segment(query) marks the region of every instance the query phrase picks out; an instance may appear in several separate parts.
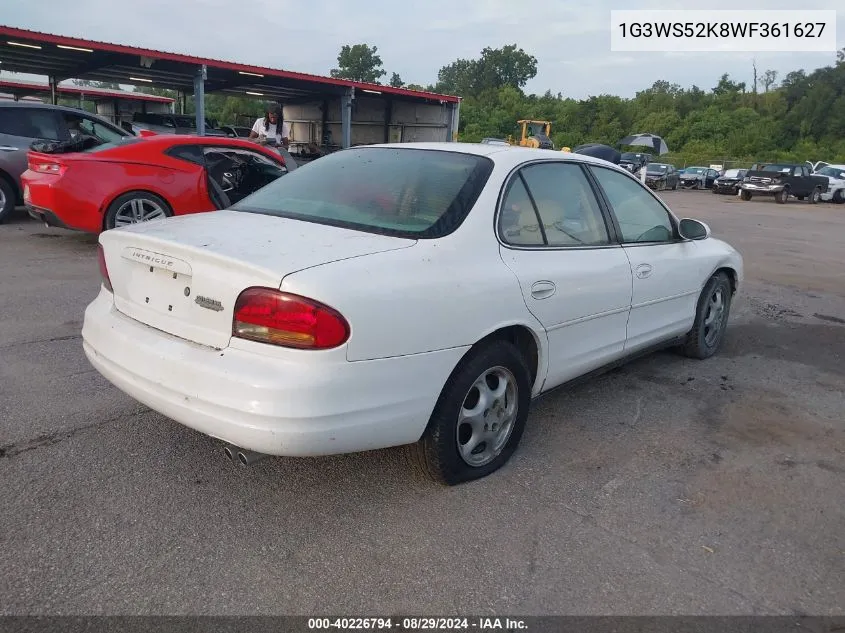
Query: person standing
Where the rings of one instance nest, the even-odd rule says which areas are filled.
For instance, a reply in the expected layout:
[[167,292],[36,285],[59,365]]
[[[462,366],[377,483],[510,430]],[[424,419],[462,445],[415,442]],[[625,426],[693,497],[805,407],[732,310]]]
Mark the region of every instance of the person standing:
[[258,143],[264,143],[267,139],[271,139],[275,140],[277,145],[285,146],[286,150],[289,146],[290,128],[289,123],[282,121],[282,108],[277,104],[272,104],[265,113],[264,117],[258,118],[255,122],[249,136],[250,139],[258,139]]

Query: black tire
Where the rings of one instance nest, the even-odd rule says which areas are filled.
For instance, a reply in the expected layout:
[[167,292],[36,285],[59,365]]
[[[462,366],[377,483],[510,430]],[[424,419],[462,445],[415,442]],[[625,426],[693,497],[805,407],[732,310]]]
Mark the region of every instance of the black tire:
[[845,196],[843,196],[843,190],[839,189],[833,193],[832,198],[832,202],[838,204],[845,202]]
[[788,189],[785,188],[775,194],[775,199],[776,203],[780,204],[784,204],[787,202],[789,195]]
[[172,209],[166,200],[157,195],[150,192],[142,191],[134,191],[122,195],[115,199],[109,206],[104,218],[103,229],[108,230],[115,228],[116,224],[116,217],[118,212],[123,206],[132,201],[148,202],[157,206],[162,210],[167,217],[172,217],[173,213]]
[[749,201],[752,199],[752,195],[749,191],[745,190],[741,190],[740,192],[740,196],[741,200],[745,201]]
[[16,194],[13,188],[4,177],[0,176],[0,199],[0,223],[2,223],[12,215],[15,209],[16,203]]
[[672,189],[674,191],[678,189],[678,183],[677,181],[673,184]]
[[[718,349],[723,339],[729,317],[732,298],[731,282],[726,274],[720,272],[713,275],[705,286],[698,300],[693,327],[687,335],[682,348],[683,354],[691,358],[704,359],[711,357]],[[707,321],[711,314],[711,309],[715,309],[715,296],[719,294],[722,308],[712,323],[708,325]],[[715,333],[711,334],[715,325]]]
[[810,204],[816,204],[820,201],[821,192],[820,188],[816,187],[813,190],[807,198],[807,202]]
[[[529,410],[532,385],[531,372],[525,359],[518,349],[510,342],[495,339],[482,344],[469,352],[452,373],[442,391],[425,432],[418,442],[407,447],[412,462],[427,476],[437,482],[447,485],[453,485],[486,477],[504,465],[510,458],[516,449],[524,431]],[[488,462],[478,465],[471,465],[462,457],[459,447],[461,435],[469,424],[459,424],[459,416],[466,402],[479,393],[473,385],[485,376],[486,372],[503,370],[509,371],[508,384],[513,384],[515,391],[512,401],[515,407],[509,432],[503,440],[504,444]],[[491,405],[481,416],[486,431],[488,412],[493,412],[491,426],[499,418]],[[500,404],[498,397],[494,402],[508,407],[508,400],[505,395]],[[483,440],[476,448],[487,447]]]

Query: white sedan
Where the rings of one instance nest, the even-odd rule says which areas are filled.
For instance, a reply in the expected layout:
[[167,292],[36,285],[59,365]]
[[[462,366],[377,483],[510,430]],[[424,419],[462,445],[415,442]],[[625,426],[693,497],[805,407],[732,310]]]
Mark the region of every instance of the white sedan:
[[845,165],[833,165],[827,164],[819,169],[812,175],[820,175],[827,176],[829,181],[829,186],[827,191],[820,196],[821,200],[827,202],[841,203],[845,202]]
[[691,358],[711,357],[723,340],[731,303],[743,276],[742,257],[697,220],[676,218],[659,197],[621,167],[582,155],[486,144],[410,143],[357,147],[326,156],[265,187],[228,210],[166,219],[108,231],[100,235],[101,292],[86,310],[83,329],[84,349],[92,365],[123,392],[175,421],[225,442],[227,453],[247,464],[263,456],[316,456],[408,445],[415,462],[437,481],[453,484],[489,475],[510,459],[523,434],[532,398],[579,377],[660,347],[676,346]]

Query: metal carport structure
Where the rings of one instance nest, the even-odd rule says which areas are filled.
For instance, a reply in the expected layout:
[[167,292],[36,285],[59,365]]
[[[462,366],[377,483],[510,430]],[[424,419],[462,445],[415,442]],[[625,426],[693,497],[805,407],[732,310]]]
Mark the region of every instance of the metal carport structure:
[[[73,78],[133,85],[151,85],[177,90],[183,95],[194,93],[197,133],[205,134],[205,117],[204,96],[206,92],[219,92],[253,96],[266,100],[275,100],[286,106],[336,100],[340,102],[342,147],[348,147],[352,145],[353,102],[362,92],[367,99],[377,99],[385,103],[384,142],[389,140],[391,123],[390,114],[394,102],[437,105],[444,109],[445,140],[455,140],[458,128],[460,97],[262,67],[44,33],[0,25],[0,70],[48,76],[52,102],[58,101],[59,82]],[[323,110],[324,130],[328,109],[327,105]]]

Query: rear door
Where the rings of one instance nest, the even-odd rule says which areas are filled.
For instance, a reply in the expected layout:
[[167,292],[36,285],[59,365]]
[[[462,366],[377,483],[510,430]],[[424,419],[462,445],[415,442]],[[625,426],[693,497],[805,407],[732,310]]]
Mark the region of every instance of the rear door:
[[54,141],[60,139],[60,126],[56,111],[47,108],[3,107],[0,111],[0,168],[11,176],[20,187],[20,176],[27,167],[27,153],[31,143],[37,140],[49,140]]

